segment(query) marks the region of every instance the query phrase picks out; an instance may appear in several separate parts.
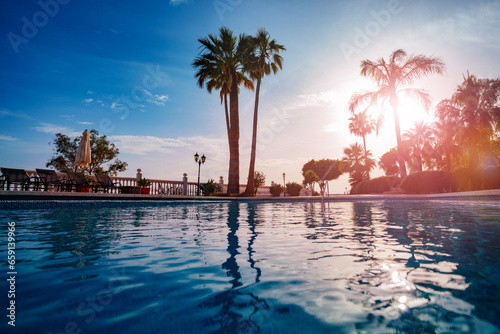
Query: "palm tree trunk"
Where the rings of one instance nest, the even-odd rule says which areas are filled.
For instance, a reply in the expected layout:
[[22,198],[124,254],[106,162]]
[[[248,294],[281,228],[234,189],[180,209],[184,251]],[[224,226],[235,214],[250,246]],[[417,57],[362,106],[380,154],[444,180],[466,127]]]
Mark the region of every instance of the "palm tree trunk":
[[364,150],[365,157],[367,156],[367,152],[366,145],[365,135],[362,136],[363,140]]
[[255,164],[256,156],[257,126],[258,120],[258,109],[260,92],[261,78],[260,74],[257,83],[255,99],[254,111],[253,126],[252,142],[251,149],[251,153],[248,178],[245,193],[249,195],[254,195],[255,191],[254,182]]
[[239,131],[238,88],[237,83],[236,76],[234,76],[230,94],[230,127],[229,150],[230,156],[228,178],[228,194],[239,194],[239,138],[240,134]]
[[390,101],[393,109],[395,122],[396,137],[397,141],[398,164],[399,164],[400,176],[403,180],[407,175],[405,163],[405,162],[403,154],[403,150],[402,146],[400,126],[398,110],[398,99],[396,95],[392,95],[390,98]]
[[224,94],[224,105],[225,109],[226,123],[228,139],[228,144],[230,141],[230,120],[228,108],[227,98],[227,94]]

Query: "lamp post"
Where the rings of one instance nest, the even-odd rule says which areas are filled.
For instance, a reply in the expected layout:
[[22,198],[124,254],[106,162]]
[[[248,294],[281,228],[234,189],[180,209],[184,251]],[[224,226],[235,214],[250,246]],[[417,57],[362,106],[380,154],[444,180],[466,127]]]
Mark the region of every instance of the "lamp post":
[[286,175],[287,174],[283,173],[283,179],[284,193],[283,191],[284,198],[286,195],[286,186],[285,179]]
[[197,196],[201,195],[200,194],[200,176],[201,164],[206,162],[206,158],[203,154],[200,160],[200,158],[197,152],[194,156],[195,162],[198,163],[199,167],[198,174],[198,181],[197,192]]

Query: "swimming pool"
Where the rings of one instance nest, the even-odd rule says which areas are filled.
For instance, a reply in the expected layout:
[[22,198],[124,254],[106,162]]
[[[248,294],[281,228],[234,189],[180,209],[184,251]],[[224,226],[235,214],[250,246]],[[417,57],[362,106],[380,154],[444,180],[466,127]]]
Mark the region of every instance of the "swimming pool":
[[[1,211],[0,216],[4,225],[0,258],[7,259],[7,222],[14,222],[16,235],[15,324],[17,333],[408,333],[460,332],[467,333],[500,333],[500,202],[435,200],[419,201],[386,201],[320,203],[246,202],[176,202],[124,207],[77,207]],[[2,308],[7,315],[9,282],[2,278],[0,285]],[[10,331],[9,319],[2,315],[1,333]],[[2,259],[2,274],[9,272],[6,261]]]

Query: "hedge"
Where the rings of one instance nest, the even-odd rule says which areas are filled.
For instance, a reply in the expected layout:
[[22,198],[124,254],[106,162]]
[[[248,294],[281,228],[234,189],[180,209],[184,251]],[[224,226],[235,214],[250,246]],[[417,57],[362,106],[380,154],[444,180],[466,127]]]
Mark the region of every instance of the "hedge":
[[400,177],[394,176],[383,176],[376,178],[362,181],[352,188],[350,194],[378,194],[390,191],[393,188],[397,187],[401,181]]

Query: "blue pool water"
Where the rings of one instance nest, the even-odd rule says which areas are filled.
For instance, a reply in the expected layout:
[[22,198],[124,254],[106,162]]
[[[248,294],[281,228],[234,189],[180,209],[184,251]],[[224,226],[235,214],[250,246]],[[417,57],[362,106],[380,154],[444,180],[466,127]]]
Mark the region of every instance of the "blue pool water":
[[2,277],[7,276],[7,223],[15,221],[16,233],[15,329],[9,325],[7,316],[9,282],[3,278],[0,283],[1,333],[367,333],[500,333],[500,201],[434,201],[374,201],[317,203],[229,202],[166,203],[123,207],[81,207],[0,211],[3,233],[0,251]]

